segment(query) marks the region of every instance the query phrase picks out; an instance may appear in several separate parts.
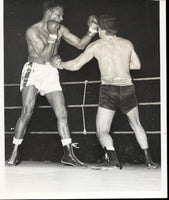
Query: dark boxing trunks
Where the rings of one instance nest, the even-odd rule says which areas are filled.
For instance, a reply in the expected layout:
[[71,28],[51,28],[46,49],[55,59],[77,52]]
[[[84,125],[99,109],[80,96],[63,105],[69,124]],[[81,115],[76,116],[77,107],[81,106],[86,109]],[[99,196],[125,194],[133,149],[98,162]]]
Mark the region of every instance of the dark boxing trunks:
[[102,85],[104,84],[100,85],[99,105],[101,107],[112,110],[116,110],[120,108],[122,112],[122,113],[126,113],[130,111],[130,110],[138,105],[137,98],[135,93],[135,89],[134,85],[123,86],[109,85]]

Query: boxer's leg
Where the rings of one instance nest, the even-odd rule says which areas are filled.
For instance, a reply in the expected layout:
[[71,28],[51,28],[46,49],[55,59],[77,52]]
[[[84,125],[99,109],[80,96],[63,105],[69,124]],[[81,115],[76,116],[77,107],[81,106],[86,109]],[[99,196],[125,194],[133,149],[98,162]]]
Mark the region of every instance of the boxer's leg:
[[129,123],[135,134],[137,140],[140,146],[144,153],[147,167],[150,168],[157,168],[157,167],[153,162],[150,155],[149,150],[148,142],[147,137],[145,131],[142,126],[140,122],[139,115],[138,106],[136,106],[127,113],[127,118],[128,116]]
[[109,133],[112,121],[116,111],[114,111],[100,107],[98,107],[96,119],[96,132],[98,139],[100,143],[103,148],[112,148],[110,149],[114,150],[114,147],[113,140]]
[[13,140],[14,147],[13,148],[12,154],[8,162],[9,165],[17,165],[18,163],[18,148],[19,146],[22,142],[24,136],[26,132],[27,125],[31,117],[33,112],[36,99],[38,90],[34,87],[36,86],[26,86],[28,87],[24,87],[22,91],[22,102],[23,106],[20,117],[19,118],[17,121],[15,128],[15,132]]
[[113,167],[115,166],[120,168],[122,167],[118,160],[114,146],[112,137],[111,137],[109,133],[110,131],[112,121],[116,112],[117,111],[107,109],[100,107],[98,107],[97,115],[96,120],[97,135],[98,139],[99,140],[101,145],[104,149],[105,153],[106,162],[100,165],[99,167],[104,168],[108,167]]
[[62,91],[55,91],[46,94],[46,97],[49,103],[52,107],[58,120],[57,125],[58,123],[58,131],[61,138],[62,145],[64,150],[64,155],[62,158],[61,162],[64,164],[66,164],[74,166],[85,166],[83,165],[85,164],[78,160],[74,154],[72,146],[72,140],[70,135],[69,126],[68,128],[67,111],[65,105],[65,103],[64,96]]

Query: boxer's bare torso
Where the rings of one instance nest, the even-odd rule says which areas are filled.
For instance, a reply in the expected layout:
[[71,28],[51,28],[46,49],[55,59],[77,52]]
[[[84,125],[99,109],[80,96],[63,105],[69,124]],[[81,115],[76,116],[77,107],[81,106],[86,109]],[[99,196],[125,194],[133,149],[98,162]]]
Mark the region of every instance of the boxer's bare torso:
[[80,68],[94,57],[98,60],[99,67],[101,75],[101,80],[108,83],[110,82],[111,83],[114,78],[121,78],[121,79],[125,78],[129,79],[131,78],[130,73],[130,69],[140,69],[140,62],[138,57],[134,50],[134,48],[131,42],[125,39],[119,37],[113,36],[109,36],[107,35],[89,45],[85,51],[79,56],[75,59],[71,61],[66,62],[62,62],[62,67],[65,69],[72,70],[76,70],[80,69]]
[[98,40],[95,46],[95,53],[94,51],[95,56],[98,61],[99,67],[101,74],[101,80],[108,82],[112,80],[112,78],[118,77],[125,78],[130,78],[130,58],[132,50],[132,46],[130,42],[124,39],[114,36],[109,36],[105,38]]
[[[37,57],[41,57],[38,50],[41,49],[43,50],[46,45],[48,44],[49,33],[44,27],[43,29],[43,24],[40,22],[30,27],[27,32],[29,33],[26,35],[26,39],[28,46],[28,52],[29,56]],[[60,44],[61,38],[65,28],[61,25],[58,31],[57,39],[57,43],[56,41],[54,49],[53,51],[53,55],[57,55],[58,49]]]

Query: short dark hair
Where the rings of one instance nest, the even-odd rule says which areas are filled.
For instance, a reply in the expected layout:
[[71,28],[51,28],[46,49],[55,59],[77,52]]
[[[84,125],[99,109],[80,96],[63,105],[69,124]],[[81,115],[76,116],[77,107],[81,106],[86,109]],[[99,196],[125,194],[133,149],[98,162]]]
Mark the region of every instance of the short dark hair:
[[117,17],[110,15],[104,14],[100,16],[98,22],[99,26],[102,30],[106,30],[107,34],[113,35],[117,33],[119,29],[119,22],[117,18]]
[[56,7],[62,7],[63,9],[63,4],[62,0],[45,0],[43,3],[42,8],[44,13],[45,12],[48,10],[51,10]]

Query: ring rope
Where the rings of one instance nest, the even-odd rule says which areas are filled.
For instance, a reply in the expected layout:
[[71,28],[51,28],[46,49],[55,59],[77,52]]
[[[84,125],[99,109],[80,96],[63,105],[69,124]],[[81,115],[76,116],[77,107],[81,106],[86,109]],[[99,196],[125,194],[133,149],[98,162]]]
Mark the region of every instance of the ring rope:
[[[134,78],[131,80],[135,81],[139,81],[154,80],[160,80],[160,77],[148,77],[144,78]],[[65,82],[61,83],[64,85],[71,84],[85,84],[86,79],[85,81],[81,81],[69,82]],[[20,84],[4,84],[5,87],[20,86]],[[97,83],[101,83],[101,81],[99,80],[95,80],[97,81],[87,81],[88,84]]]
[[[84,107],[96,107],[99,105],[97,104],[84,104],[80,105],[67,105],[67,107],[72,108],[81,108],[79,107],[83,108],[83,111],[81,112],[84,112]],[[158,102],[147,102],[143,103],[139,103],[139,105],[143,106],[144,104],[144,106],[149,105],[159,105],[162,103]],[[22,109],[22,106],[5,106],[5,109],[9,110],[16,109]],[[44,109],[53,108],[49,105],[48,107],[48,105],[46,106],[36,106],[36,108]]]
[[[30,134],[58,134],[58,131],[32,131],[30,132],[28,133]],[[134,132],[132,131],[112,131],[113,134],[134,134]],[[159,134],[162,132],[160,131],[146,131],[147,134]],[[70,133],[75,134],[83,134],[83,132],[81,131],[73,131]],[[14,131],[6,131],[5,134],[14,134]],[[88,134],[94,134],[97,132],[95,131],[87,131]],[[13,130],[13,129],[14,128],[10,129]]]

